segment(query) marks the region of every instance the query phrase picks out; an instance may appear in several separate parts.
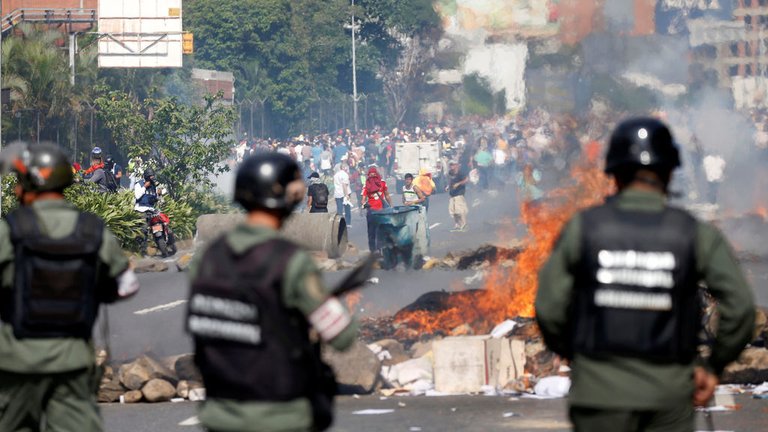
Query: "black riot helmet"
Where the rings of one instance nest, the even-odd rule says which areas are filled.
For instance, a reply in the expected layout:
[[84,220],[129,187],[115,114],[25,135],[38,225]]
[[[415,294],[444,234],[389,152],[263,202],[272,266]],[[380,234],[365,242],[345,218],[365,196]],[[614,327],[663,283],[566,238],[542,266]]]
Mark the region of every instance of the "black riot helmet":
[[143,173],[143,177],[145,181],[150,181],[151,177],[155,176],[155,173],[153,169],[151,168],[146,168]]
[[115,163],[113,157],[109,155],[108,154],[104,161],[105,170],[106,169],[110,170],[114,167]]
[[24,143],[15,143],[5,149],[0,154],[0,164],[4,173],[13,172],[17,174],[19,183],[24,191],[35,192],[61,191],[73,183],[73,167],[61,148],[53,144],[44,144],[28,145]]
[[[302,196],[296,196],[289,188],[289,184],[297,180],[302,180],[301,170],[296,162],[287,155],[263,152],[251,156],[245,159],[237,171],[235,183],[234,200],[240,204],[248,211],[259,209],[278,210],[286,215],[290,213],[301,200]],[[303,195],[303,180],[301,185]]]
[[609,147],[606,158],[605,173],[613,174],[635,170],[639,168],[646,168],[650,170],[671,172],[681,164],[678,150],[670,131],[666,125],[657,119],[648,117],[640,117],[626,120],[620,123],[614,131],[610,139]]

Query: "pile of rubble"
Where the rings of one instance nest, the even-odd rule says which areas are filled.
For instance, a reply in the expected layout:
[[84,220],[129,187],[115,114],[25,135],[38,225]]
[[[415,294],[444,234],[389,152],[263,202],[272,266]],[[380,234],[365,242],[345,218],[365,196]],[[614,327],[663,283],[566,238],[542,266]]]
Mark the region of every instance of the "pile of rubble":
[[[132,362],[123,364],[118,367],[103,365],[103,375],[98,394],[98,401],[106,403],[115,402],[127,403],[148,402],[160,402],[186,400],[196,401],[205,399],[205,390],[199,373],[194,365],[192,353],[158,360],[148,355],[143,355]],[[102,352],[97,363],[101,364],[106,355]]]
[[[504,267],[513,266],[518,255],[522,250],[520,246],[509,247],[494,245],[484,245],[476,249],[462,252],[449,252],[444,258],[424,257],[421,266],[421,270],[479,270],[487,268],[494,264]],[[364,257],[354,245],[349,244],[347,252],[340,258],[332,259],[326,253],[314,251],[310,253],[315,263],[321,271],[329,272],[351,269],[361,263]]]
[[[419,333],[398,321],[397,314],[393,317],[371,318],[363,320],[361,327],[361,337],[368,342],[368,347],[381,361],[381,382],[377,389],[385,395],[394,393],[425,394],[486,393],[490,392],[538,393],[536,385],[553,377],[565,378],[569,370],[566,363],[545,347],[535,321],[527,319],[506,320],[487,334],[474,335],[470,325],[463,324],[447,332],[438,331],[432,334]],[[758,309],[753,342],[744,351],[739,359],[727,367],[722,378],[722,383],[745,384],[757,384],[768,381],[768,326],[765,309]],[[432,302],[422,303],[421,307],[428,305],[439,308],[439,296],[433,296]]]
[[[323,351],[324,360],[335,370],[341,394],[365,394],[377,392],[385,396],[396,394],[421,395],[464,394],[519,394],[540,397],[562,397],[567,393],[570,382],[568,365],[545,347],[534,320],[520,319],[503,321],[487,334],[474,335],[470,326],[460,326],[448,333],[422,334],[406,333],[407,338],[399,340],[386,334],[398,334],[394,317],[363,320],[360,340],[349,350],[342,353],[329,349]],[[195,401],[205,399],[205,390],[190,353],[158,360],[144,354],[132,362],[115,367],[106,366],[98,396],[100,402],[121,402],[128,403],[190,400]],[[765,310],[759,309],[755,327],[755,339],[737,361],[728,366],[722,378],[722,383],[757,384],[768,381],[768,325]]]

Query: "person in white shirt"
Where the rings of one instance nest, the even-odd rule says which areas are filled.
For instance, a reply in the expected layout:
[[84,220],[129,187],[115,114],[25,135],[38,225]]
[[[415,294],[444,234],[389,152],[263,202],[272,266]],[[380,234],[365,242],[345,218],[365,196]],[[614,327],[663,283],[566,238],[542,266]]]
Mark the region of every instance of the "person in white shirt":
[[348,228],[351,228],[351,204],[350,199],[351,191],[350,180],[348,172],[348,165],[345,158],[341,164],[337,165],[337,170],[333,177],[334,188],[334,197],[336,202],[337,214],[344,217]]
[[717,198],[719,187],[723,180],[726,162],[722,156],[714,154],[710,154],[703,158],[704,173],[709,186],[708,193],[708,198],[710,203],[715,204],[717,203]]

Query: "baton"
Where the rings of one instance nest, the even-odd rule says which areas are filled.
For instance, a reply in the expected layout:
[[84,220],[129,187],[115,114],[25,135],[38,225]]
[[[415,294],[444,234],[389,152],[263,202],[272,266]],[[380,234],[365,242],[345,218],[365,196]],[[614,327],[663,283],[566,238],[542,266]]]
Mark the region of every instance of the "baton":
[[342,280],[332,292],[332,296],[340,296],[346,293],[363,287],[367,283],[371,276],[378,258],[376,254],[371,253],[364,259],[362,263],[353,269],[344,280]]

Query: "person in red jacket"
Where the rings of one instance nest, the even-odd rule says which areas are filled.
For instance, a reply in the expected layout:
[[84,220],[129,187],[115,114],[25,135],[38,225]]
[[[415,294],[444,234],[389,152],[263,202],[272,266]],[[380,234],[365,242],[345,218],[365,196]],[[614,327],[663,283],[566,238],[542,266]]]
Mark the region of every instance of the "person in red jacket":
[[387,206],[391,206],[391,198],[388,191],[386,183],[381,177],[376,167],[373,166],[369,168],[365,185],[362,191],[363,206],[367,209],[367,226],[369,250],[372,252],[377,250],[376,243],[376,230],[371,216],[372,212],[383,210],[385,201]]

